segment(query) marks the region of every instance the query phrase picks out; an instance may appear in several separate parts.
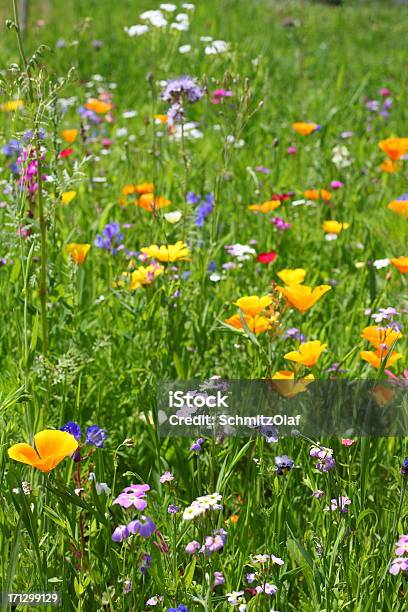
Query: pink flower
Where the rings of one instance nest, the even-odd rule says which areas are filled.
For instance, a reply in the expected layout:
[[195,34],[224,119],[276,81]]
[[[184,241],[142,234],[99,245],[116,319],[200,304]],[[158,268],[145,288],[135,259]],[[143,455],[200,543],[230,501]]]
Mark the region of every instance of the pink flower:
[[347,447],[352,446],[355,442],[354,440],[346,438],[343,438],[341,441],[341,443],[342,445]]
[[287,148],[287,154],[292,155],[296,155],[297,153],[297,147],[293,146],[291,146]]
[[211,102],[214,104],[219,104],[222,102],[223,98],[228,98],[233,96],[233,92],[228,90],[222,89],[217,89],[212,92],[211,98]]
[[344,186],[344,183],[340,181],[336,180],[333,180],[330,184],[330,186],[334,189],[338,189]]

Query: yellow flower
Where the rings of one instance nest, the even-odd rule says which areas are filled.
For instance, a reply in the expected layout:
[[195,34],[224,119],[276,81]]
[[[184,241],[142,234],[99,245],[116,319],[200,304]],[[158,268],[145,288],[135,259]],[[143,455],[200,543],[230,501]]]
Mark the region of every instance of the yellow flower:
[[265,213],[269,213],[277,208],[282,204],[279,200],[271,200],[265,202],[261,204],[254,204],[249,206],[248,209],[254,211]]
[[383,361],[387,358],[385,366],[387,368],[391,367],[403,356],[402,353],[394,352],[394,351],[387,355],[387,351],[379,348],[375,351],[360,351],[360,358],[369,363],[374,367],[378,369],[381,367]]
[[285,359],[299,363],[307,367],[311,367],[316,364],[320,356],[327,346],[327,344],[323,344],[319,341],[310,341],[300,345],[298,351],[293,351],[286,354],[284,356]]
[[61,136],[64,141],[69,144],[73,144],[75,141],[77,137],[78,133],[78,129],[66,129],[61,132]]
[[308,135],[319,129],[319,125],[315,123],[311,122],[296,122],[292,124],[292,128],[299,134],[303,136]]
[[156,114],[155,113],[154,118],[157,124],[164,124],[168,123],[168,116],[163,114]]
[[94,98],[92,98],[88,100],[88,101],[85,105],[86,110],[91,110],[96,113],[99,114],[105,114],[112,109],[112,105],[110,104]]
[[0,104],[0,109],[3,111],[8,112],[12,112],[17,110],[23,107],[25,103],[21,100],[10,100]]
[[396,341],[402,337],[401,333],[390,328],[389,327],[385,328],[378,326],[368,326],[363,329],[361,336],[377,349],[380,348],[390,348]]
[[309,374],[302,378],[295,380],[295,376],[293,371],[285,370],[281,370],[272,375],[273,386],[278,392],[282,396],[289,398],[296,396],[297,394],[305,391],[307,387],[314,379],[313,374]]
[[243,313],[248,314],[254,317],[259,314],[268,306],[273,302],[273,298],[270,296],[266,296],[260,297],[253,295],[255,296],[245,296],[239,299],[234,303]]
[[[163,273],[165,267],[158,265],[148,265],[147,267],[140,266],[132,272],[126,272],[121,276],[129,279],[129,289],[133,291],[139,288],[144,285],[148,285],[152,284],[157,277]],[[119,282],[120,285],[124,283]]]
[[61,193],[61,200],[62,204],[66,205],[70,203],[76,196],[77,192],[75,191],[69,191]]
[[387,207],[394,212],[408,219],[408,199],[402,200],[404,199],[398,199],[390,202]]
[[85,244],[77,243],[70,243],[65,247],[66,252],[74,263],[79,264],[83,264],[87,257],[91,245],[84,243]]
[[334,220],[328,220],[323,222],[322,228],[325,233],[334,234],[338,234],[343,230],[348,228],[350,224],[346,223],[342,223]]
[[239,315],[241,314],[236,314],[226,320],[223,322],[237,329],[245,330],[244,326],[241,320],[241,316],[242,316],[247,326],[252,333],[258,334],[266,331],[270,329],[273,325],[272,321],[268,318],[262,315],[257,315],[253,316],[249,314]]
[[19,443],[14,445],[8,449],[8,454],[11,459],[30,465],[38,469],[42,472],[47,473],[56,467],[64,458],[73,454],[79,445],[72,434],[64,431],[54,430],[44,430],[34,435],[34,440],[35,448],[25,443]]
[[148,258],[152,258],[162,262],[189,261],[189,250],[187,245],[182,241],[177,241],[177,243],[173,245],[163,245],[159,246],[155,244],[141,249],[141,252],[145,254]]
[[286,286],[290,286],[300,284],[304,281],[306,274],[306,270],[301,268],[294,269],[283,269],[277,273],[278,277],[283,281]]
[[171,201],[161,196],[154,196],[153,193],[149,193],[141,195],[139,199],[134,201],[134,204],[141,207],[149,212],[152,212],[168,206],[171,204]]
[[287,287],[276,287],[286,298],[291,305],[300,312],[304,312],[311,308],[324,294],[331,290],[331,286],[327,285],[321,285],[314,288],[300,284],[298,285],[294,285]]
[[404,274],[408,274],[408,256],[399,256],[401,257],[391,259],[391,264],[400,272]]
[[380,170],[387,173],[394,173],[398,172],[401,168],[401,164],[388,158],[386,158],[380,165]]
[[408,153],[408,138],[393,137],[395,138],[390,138],[380,141],[379,146],[388,156],[392,160],[399,160],[403,156]]

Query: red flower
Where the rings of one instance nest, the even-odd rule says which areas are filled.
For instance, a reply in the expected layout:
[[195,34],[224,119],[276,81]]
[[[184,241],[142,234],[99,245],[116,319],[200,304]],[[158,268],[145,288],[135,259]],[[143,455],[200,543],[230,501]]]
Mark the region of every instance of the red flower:
[[274,194],[271,196],[271,200],[285,201],[285,200],[289,199],[295,195],[294,192],[285,192],[287,193],[278,194]]
[[261,263],[267,264],[272,262],[277,258],[278,254],[274,251],[270,251],[270,252],[259,253],[257,256],[257,261]]
[[73,148],[68,148],[61,150],[58,157],[61,158],[65,158],[70,156],[73,152]]

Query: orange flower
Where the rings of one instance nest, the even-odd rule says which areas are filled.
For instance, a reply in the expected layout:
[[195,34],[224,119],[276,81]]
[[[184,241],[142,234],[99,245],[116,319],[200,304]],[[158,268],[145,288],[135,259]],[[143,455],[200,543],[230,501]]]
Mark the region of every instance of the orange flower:
[[279,200],[270,200],[272,201],[267,201],[261,204],[255,204],[248,206],[248,209],[254,211],[265,213],[269,213],[277,208],[282,204]]
[[390,202],[387,207],[394,212],[408,219],[408,199],[398,199]]
[[363,329],[361,336],[369,342],[376,349],[380,348],[387,349],[391,347],[396,341],[402,337],[402,334],[390,328],[384,328],[377,326],[369,326]]
[[164,124],[168,123],[168,116],[163,114],[155,114],[154,117],[156,123]]
[[79,264],[83,264],[87,257],[91,244],[71,243],[65,246],[66,252],[74,263]]
[[395,138],[390,138],[380,141],[379,146],[388,156],[390,159],[395,161],[400,159],[403,156],[408,153],[408,138],[393,137]]
[[25,443],[19,443],[14,445],[8,449],[8,454],[11,459],[30,465],[38,469],[42,472],[47,473],[56,467],[64,458],[73,454],[78,447],[78,443],[72,435],[65,431],[53,430],[44,430],[34,435],[34,440],[35,448]]
[[385,367],[389,368],[393,366],[403,355],[400,353],[394,351],[387,355],[387,350],[378,349],[375,351],[360,351],[360,358],[369,363],[374,367],[378,369],[381,367],[383,361],[386,359]]
[[319,341],[310,341],[300,345],[298,351],[292,351],[284,355],[285,359],[299,363],[307,367],[311,367],[316,364],[320,356],[327,346],[327,344],[323,344]]
[[395,173],[399,171],[401,167],[399,162],[392,161],[391,159],[387,158],[380,164],[380,170],[387,173]]
[[89,101],[85,104],[85,108],[94,112],[98,114],[105,114],[112,109],[112,105],[110,104],[94,98],[92,98],[88,100]]
[[252,296],[245,296],[239,299],[234,303],[243,313],[255,316],[259,314],[268,306],[273,302],[273,298],[271,296],[267,296],[259,297],[254,295]]
[[148,212],[152,212],[168,206],[171,204],[171,201],[161,196],[155,196],[151,193],[147,193],[142,195],[141,195],[139,199],[134,202],[135,205],[140,207],[148,211]]
[[262,315],[257,315],[253,316],[249,314],[242,315],[236,314],[229,318],[224,321],[226,324],[231,326],[237,329],[245,330],[244,326],[241,320],[241,316],[242,316],[247,326],[252,333],[258,334],[264,332],[268,330],[272,327],[272,321],[268,318]]
[[303,136],[308,135],[320,129],[320,127],[318,124],[311,122],[296,122],[292,124],[292,128],[299,134]]
[[323,199],[324,201],[328,201],[331,199],[332,195],[329,191],[325,189],[319,190],[315,190],[311,189],[313,190],[306,190],[304,193],[304,197],[309,200],[314,200]]
[[303,378],[295,380],[295,376],[293,371],[285,370],[281,370],[272,375],[273,386],[278,392],[278,393],[284,397],[290,398],[295,396],[299,393],[304,392],[309,384],[314,380],[313,374],[309,374]]
[[392,399],[394,395],[394,391],[391,389],[382,385],[379,385],[372,389],[371,393],[378,405],[383,406],[387,405]]
[[286,298],[289,303],[296,309],[301,312],[304,312],[311,308],[324,294],[331,290],[331,286],[327,285],[321,285],[314,288],[300,284],[287,287],[276,287]]
[[404,274],[408,274],[408,256],[399,256],[401,257],[391,259],[391,264],[400,272]]
[[297,268],[295,269],[283,269],[277,273],[277,276],[284,282],[286,286],[289,286],[303,283],[306,275],[306,270],[301,268]]
[[154,187],[153,183],[146,182],[141,184],[129,184],[124,186],[121,191],[122,195],[145,194],[153,193]]
[[74,143],[77,137],[78,133],[78,129],[66,129],[61,132],[61,136],[64,141],[69,144],[70,144]]

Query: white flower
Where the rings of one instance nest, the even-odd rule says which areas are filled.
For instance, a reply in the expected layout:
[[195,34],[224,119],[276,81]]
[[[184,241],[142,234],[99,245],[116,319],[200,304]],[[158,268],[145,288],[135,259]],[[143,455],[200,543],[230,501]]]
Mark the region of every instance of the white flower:
[[[203,133],[197,129],[197,124],[194,122],[188,122],[184,124],[184,138],[199,139],[203,137]],[[182,136],[182,132],[181,125],[178,124],[174,126],[174,131],[171,135],[172,138],[176,140],[180,140]]]
[[221,279],[222,278],[220,274],[216,273],[212,273],[209,277],[209,279],[213,282],[219,282]]
[[205,54],[207,55],[211,55],[224,53],[229,50],[230,45],[226,42],[221,40],[214,40],[211,44],[205,47]]
[[175,224],[179,222],[182,216],[182,212],[178,210],[174,211],[172,211],[164,214],[164,216],[165,220],[171,224]]
[[386,267],[390,264],[390,260],[386,258],[384,259],[375,260],[373,263],[373,266],[377,269],[385,268]]
[[159,28],[167,26],[167,22],[163,14],[160,10],[150,10],[146,11],[140,15],[140,19],[147,21],[153,26]]
[[107,484],[108,483],[95,483],[95,486],[97,494],[99,495],[103,493],[107,494],[105,495],[110,495],[111,491],[111,490]]
[[191,45],[187,44],[179,47],[179,53],[184,54],[188,53],[190,52],[192,48]]
[[176,22],[171,24],[171,28],[180,31],[188,31],[189,27],[189,23],[187,22],[179,22],[181,23]]
[[210,42],[214,39],[210,36],[201,36],[200,39],[200,41],[205,42]]
[[173,4],[169,4],[165,3],[164,4],[160,4],[160,9],[166,12],[172,12],[176,10],[177,8],[177,6]]
[[128,135],[128,131],[127,128],[123,127],[124,128],[119,128],[117,129],[115,134],[117,138],[127,137],[126,136]]
[[195,5],[191,3],[183,3],[182,6],[185,10],[195,10]]
[[334,233],[328,233],[324,235],[326,236],[325,237],[326,241],[334,241],[338,239],[338,235]]
[[232,605],[238,605],[242,603],[242,597],[244,593],[244,591],[232,591],[231,593],[227,593],[226,595],[228,602]]
[[189,16],[185,13],[181,13],[177,15],[176,14],[175,21],[180,22],[189,22]]
[[352,160],[349,152],[347,148],[343,145],[336,145],[332,150],[332,161],[337,168],[343,168],[348,167],[352,164]]
[[137,111],[133,110],[127,110],[129,111],[125,111],[122,113],[122,117],[126,119],[132,118],[138,115]]
[[130,37],[139,36],[143,35],[144,33],[148,32],[149,29],[147,25],[144,25],[140,24],[138,25],[134,25],[129,27],[125,27],[124,30]]

